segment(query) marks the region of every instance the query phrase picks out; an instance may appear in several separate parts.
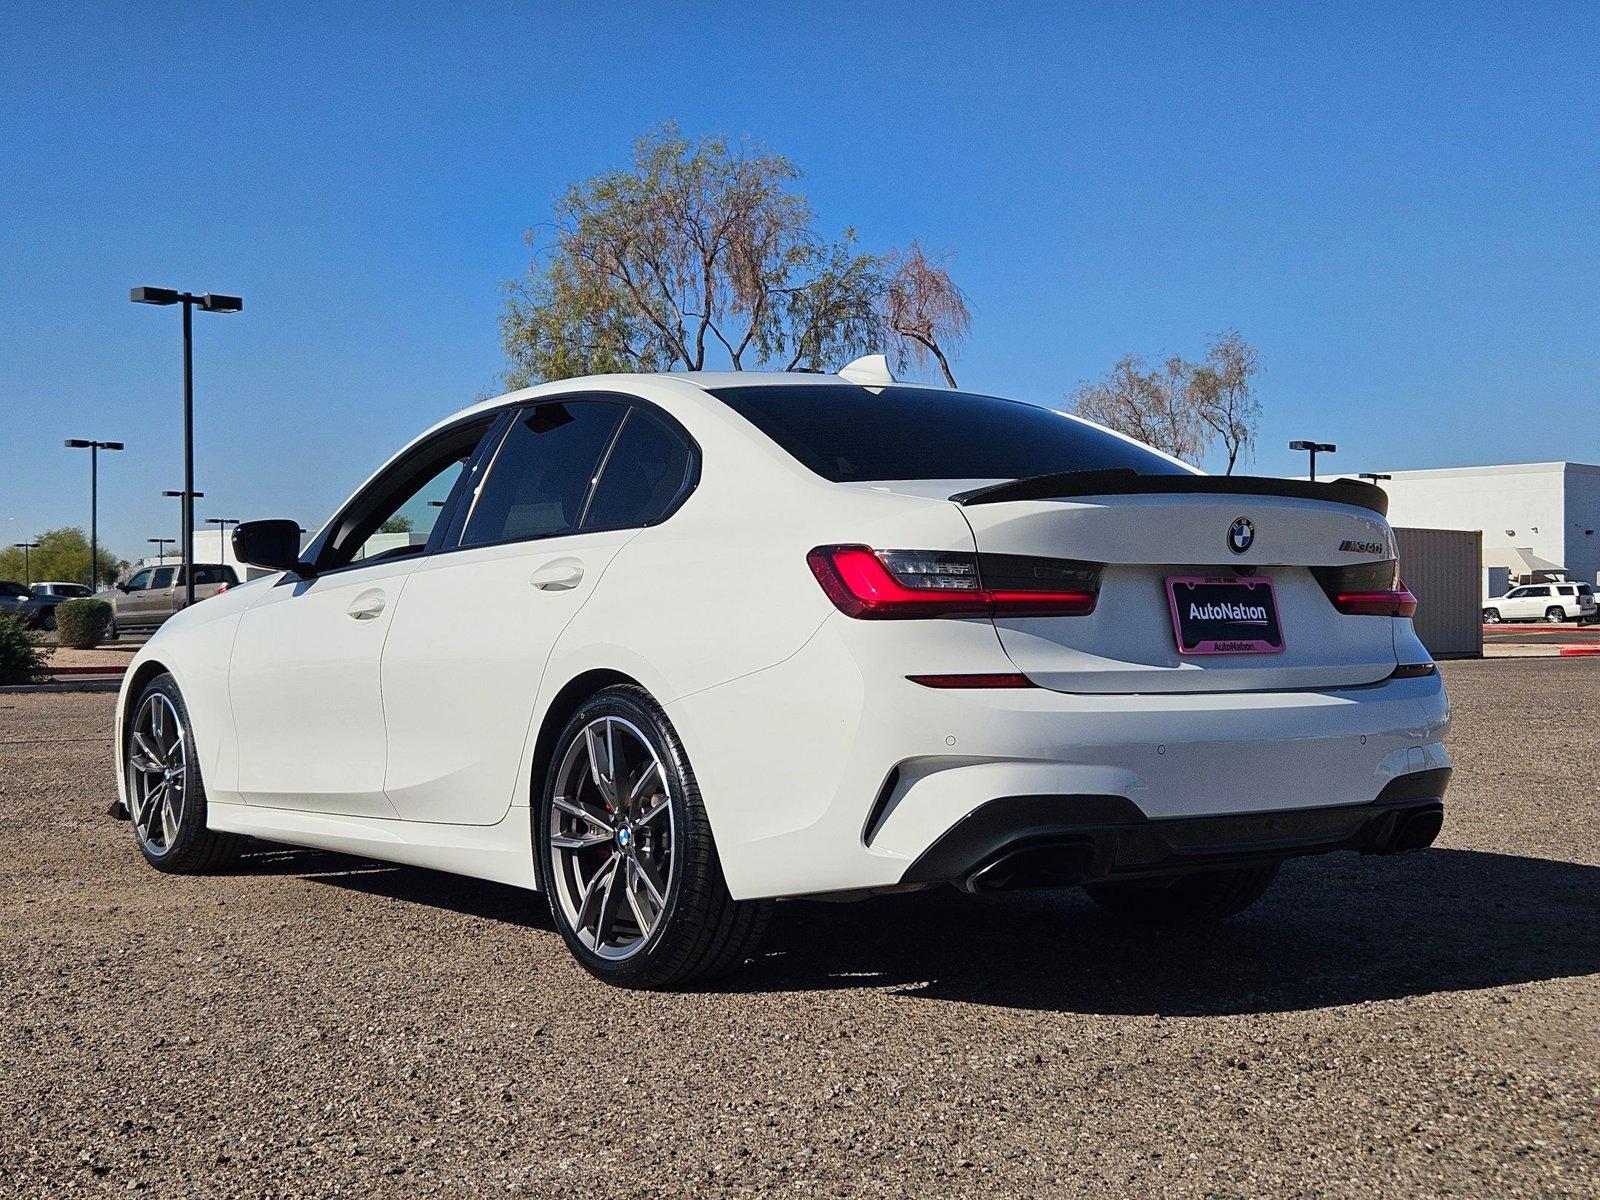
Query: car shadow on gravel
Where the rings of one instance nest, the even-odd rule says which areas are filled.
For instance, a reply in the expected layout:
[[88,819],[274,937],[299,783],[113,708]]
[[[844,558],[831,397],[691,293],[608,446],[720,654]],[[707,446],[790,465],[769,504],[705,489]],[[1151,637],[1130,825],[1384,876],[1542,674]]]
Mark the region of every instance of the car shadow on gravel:
[[851,904],[795,902],[779,906],[759,958],[720,984],[719,991],[764,992],[889,985],[905,996],[1038,1010],[1109,1014],[1209,1015],[1299,1010],[1600,973],[1600,867],[1466,850],[1436,849],[1423,854],[1385,860],[1344,855],[1288,863],[1268,896],[1246,913],[1222,925],[1198,930],[1150,931],[1115,923],[1079,892],[972,897],[948,888]]
[[331,852],[258,842],[242,855],[236,867],[237,873],[255,875],[294,875],[309,881],[370,895],[448,910],[471,917],[555,931],[542,900],[527,890],[425,869],[394,865]]

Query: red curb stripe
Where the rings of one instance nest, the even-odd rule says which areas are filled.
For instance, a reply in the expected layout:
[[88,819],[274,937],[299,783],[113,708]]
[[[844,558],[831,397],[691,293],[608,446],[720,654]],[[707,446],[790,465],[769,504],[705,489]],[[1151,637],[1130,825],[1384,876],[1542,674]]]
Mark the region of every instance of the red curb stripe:
[[1600,646],[1567,646],[1560,648],[1559,656],[1593,656],[1600,655]]
[[60,675],[104,675],[108,676],[126,674],[127,664],[98,666],[94,665],[82,665],[47,667],[46,674],[53,676]]

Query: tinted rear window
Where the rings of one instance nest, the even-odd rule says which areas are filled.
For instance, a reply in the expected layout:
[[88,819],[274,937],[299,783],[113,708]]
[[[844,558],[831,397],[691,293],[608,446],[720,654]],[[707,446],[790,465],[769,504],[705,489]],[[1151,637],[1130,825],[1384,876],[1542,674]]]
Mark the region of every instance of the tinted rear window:
[[1014,479],[1065,471],[1127,469],[1148,475],[1186,474],[1184,468],[1121,438],[1035,405],[983,395],[894,386],[877,391],[846,384],[720,388],[712,392],[815,473],[836,482],[920,479]]

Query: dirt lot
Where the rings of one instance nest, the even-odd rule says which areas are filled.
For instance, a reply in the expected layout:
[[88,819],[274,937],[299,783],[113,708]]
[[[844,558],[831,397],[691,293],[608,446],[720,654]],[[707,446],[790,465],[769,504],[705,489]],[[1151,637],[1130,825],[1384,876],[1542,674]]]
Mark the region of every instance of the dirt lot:
[[1226,927],[1199,935],[1128,934],[1075,895],[975,900],[933,892],[857,905],[786,904],[758,961],[716,990],[677,996],[605,991],[574,966],[530,896],[505,888],[312,853],[267,850],[230,877],[168,879],[142,865],[127,827],[104,816],[113,788],[107,741],[109,694],[0,695],[0,1196],[143,1191],[167,1195],[574,1195],[1586,1196],[1600,1193],[1600,662],[1550,659],[1451,663],[1457,773],[1441,849],[1399,860],[1338,857],[1290,865],[1267,900]]

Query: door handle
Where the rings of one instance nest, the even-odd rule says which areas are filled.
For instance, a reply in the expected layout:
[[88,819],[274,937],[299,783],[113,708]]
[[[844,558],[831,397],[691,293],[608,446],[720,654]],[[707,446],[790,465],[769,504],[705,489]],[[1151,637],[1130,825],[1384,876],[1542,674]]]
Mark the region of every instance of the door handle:
[[535,588],[547,591],[561,591],[570,590],[578,586],[584,574],[582,562],[575,558],[566,557],[553,560],[542,565],[532,575],[530,581]]
[[375,619],[383,612],[386,605],[386,598],[383,592],[374,589],[359,593],[347,610],[348,615],[358,621]]

